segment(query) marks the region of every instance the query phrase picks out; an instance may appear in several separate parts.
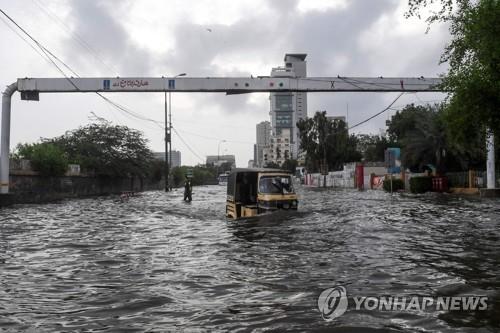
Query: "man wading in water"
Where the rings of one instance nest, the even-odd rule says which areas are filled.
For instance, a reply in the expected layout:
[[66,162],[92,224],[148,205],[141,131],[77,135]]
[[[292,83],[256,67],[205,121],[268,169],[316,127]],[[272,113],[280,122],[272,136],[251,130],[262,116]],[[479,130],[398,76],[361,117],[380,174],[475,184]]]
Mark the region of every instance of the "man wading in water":
[[184,201],[192,202],[192,187],[190,179],[186,177],[185,181],[184,190]]

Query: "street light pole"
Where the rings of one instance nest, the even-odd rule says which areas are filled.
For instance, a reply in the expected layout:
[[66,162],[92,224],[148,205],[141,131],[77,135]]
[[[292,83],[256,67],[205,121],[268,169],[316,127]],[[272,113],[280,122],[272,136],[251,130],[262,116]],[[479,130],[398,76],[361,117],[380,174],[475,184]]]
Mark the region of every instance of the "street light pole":
[[[171,137],[172,129],[172,125],[171,110],[172,106],[171,101],[171,92],[169,87],[168,96],[168,106],[167,103],[167,92],[165,91],[164,99],[165,101],[165,131],[166,135],[165,148],[165,191],[168,192],[170,187],[169,180],[170,169],[172,165],[172,135]],[[186,73],[182,73],[174,76],[174,78],[182,76],[186,76]],[[167,116],[167,105],[168,107],[168,119]]]
[[216,176],[218,177],[220,164],[219,161],[220,151],[220,147],[221,143],[226,142],[226,140],[220,140],[218,144],[217,159],[217,166],[216,171],[217,169],[217,174]]
[[219,162],[220,144],[227,141],[225,140],[220,140],[218,146],[218,150],[217,159]]

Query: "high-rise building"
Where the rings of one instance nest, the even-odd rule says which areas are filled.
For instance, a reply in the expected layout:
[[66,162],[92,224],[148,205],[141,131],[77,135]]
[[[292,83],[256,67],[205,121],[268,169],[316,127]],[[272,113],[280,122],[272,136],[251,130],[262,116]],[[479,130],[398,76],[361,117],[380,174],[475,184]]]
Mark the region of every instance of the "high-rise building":
[[269,121],[263,121],[256,125],[256,144],[254,147],[254,164],[260,167],[264,167],[263,158],[263,154],[264,148],[270,146],[271,130],[271,125]]
[[263,166],[271,162],[277,164],[281,166],[285,160],[292,158],[292,145],[290,142],[290,128],[283,128],[278,135],[272,136],[270,145],[264,149],[263,154],[264,161]]
[[[171,161],[172,165],[169,167],[177,167],[181,166],[181,152],[176,150],[172,150],[172,157]],[[155,158],[160,160],[165,161],[165,152],[155,152],[154,154]],[[170,161],[170,157],[168,152],[167,154],[167,158],[169,162]]]
[[235,155],[209,155],[207,156],[206,157],[206,165],[210,166],[220,166],[225,163],[230,163],[232,167],[236,167],[235,159]]
[[[307,94],[303,92],[279,92],[270,94],[270,110],[272,133],[273,137],[279,137],[283,139],[288,135],[288,139],[290,143],[290,158],[296,158],[300,145],[299,133],[296,124],[299,120],[307,117]],[[286,66],[273,68],[271,72],[271,77],[307,77],[306,59],[307,54],[287,54],[284,59]]]

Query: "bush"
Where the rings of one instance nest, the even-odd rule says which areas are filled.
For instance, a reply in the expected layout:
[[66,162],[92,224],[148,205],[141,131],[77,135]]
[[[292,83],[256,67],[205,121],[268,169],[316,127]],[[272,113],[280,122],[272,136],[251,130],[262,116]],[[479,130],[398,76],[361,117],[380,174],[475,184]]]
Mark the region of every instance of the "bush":
[[413,193],[423,193],[427,192],[432,191],[432,177],[414,177],[410,179],[410,191]]
[[68,161],[66,156],[64,152],[58,147],[52,144],[46,143],[42,143],[38,144],[35,144],[30,147],[30,158],[32,166],[34,170],[39,172],[43,176],[59,176],[64,175],[67,170],[68,166]]
[[[403,180],[393,178],[392,181],[392,188],[393,192],[399,191],[400,190],[404,190],[404,184]],[[392,191],[391,190],[391,180],[389,179],[387,179],[383,181],[383,189],[388,192]]]
[[175,167],[171,170],[172,182],[174,187],[180,187],[184,185],[184,181],[189,169],[192,170],[192,177],[191,181],[193,186],[203,185],[210,184],[215,184],[217,179],[216,174],[216,169],[208,167],[202,167],[198,166],[192,167],[183,166],[179,167]]
[[153,160],[149,166],[149,169],[147,170],[149,178],[154,182],[156,183],[160,182],[163,177],[164,177],[165,171],[165,162],[161,160]]

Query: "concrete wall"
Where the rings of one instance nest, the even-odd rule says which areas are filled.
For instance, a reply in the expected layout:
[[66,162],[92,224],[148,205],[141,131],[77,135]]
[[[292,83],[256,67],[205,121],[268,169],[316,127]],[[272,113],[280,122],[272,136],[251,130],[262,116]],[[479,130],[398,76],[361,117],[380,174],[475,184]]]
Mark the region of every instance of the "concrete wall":
[[132,191],[136,192],[163,188],[163,183],[151,183],[147,180],[136,178],[107,178],[74,176],[52,177],[42,177],[37,175],[15,174],[10,176],[10,188],[9,203],[35,203],[52,201],[67,198],[72,198],[103,195],[114,194],[120,193],[124,191]]
[[[354,176],[356,163],[350,163],[345,165],[344,166],[344,170],[340,171],[330,171],[326,177],[326,187],[332,187],[355,188]],[[377,176],[383,176],[387,174],[387,168],[374,165],[370,165],[368,166],[364,166],[364,188],[369,190],[370,184],[371,174],[375,174]],[[323,175],[317,173],[306,175],[305,183],[306,185],[322,187],[323,185],[324,179]]]

